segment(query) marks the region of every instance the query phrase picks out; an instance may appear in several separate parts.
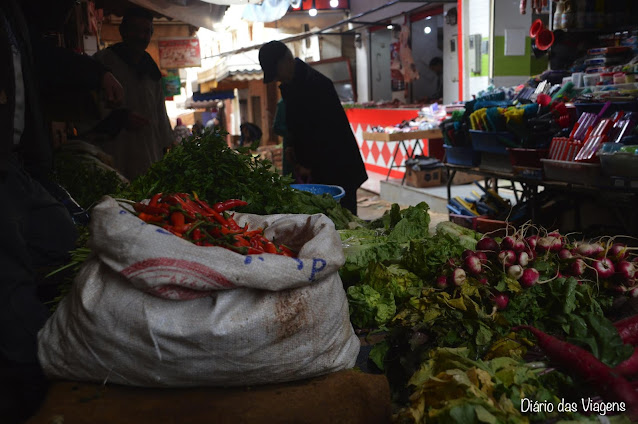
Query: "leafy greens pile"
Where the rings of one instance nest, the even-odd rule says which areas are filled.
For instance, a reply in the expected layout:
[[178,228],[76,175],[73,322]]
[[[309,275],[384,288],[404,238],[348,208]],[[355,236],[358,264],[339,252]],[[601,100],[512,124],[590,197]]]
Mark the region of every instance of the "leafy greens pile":
[[[549,364],[543,362],[537,371],[526,365],[526,361],[538,361],[545,358],[541,350],[521,334],[511,332],[512,326],[530,324],[586,349],[612,368],[630,356],[634,349],[623,344],[615,328],[606,316],[612,300],[592,284],[579,284],[575,278],[556,277],[556,265],[539,266],[545,282],[526,289],[503,271],[495,268],[491,286],[468,274],[465,284],[443,288],[436,284],[437,279],[459,265],[463,252],[474,248],[481,235],[447,222],[439,224],[434,235],[421,230],[425,224],[420,214],[428,209],[426,204],[403,211],[394,208],[381,219],[362,228],[340,231],[347,261],[341,272],[347,288],[352,323],[363,332],[382,332],[386,337],[370,351],[369,359],[388,377],[398,413],[396,422],[505,423],[588,420],[581,415],[532,413],[520,414],[521,397],[552,401],[576,391],[582,396],[596,396],[596,389],[555,370],[542,377],[540,372],[547,372]],[[495,290],[510,293],[509,305],[503,310],[497,309],[493,300]],[[399,222],[411,231],[404,234],[395,232]]]

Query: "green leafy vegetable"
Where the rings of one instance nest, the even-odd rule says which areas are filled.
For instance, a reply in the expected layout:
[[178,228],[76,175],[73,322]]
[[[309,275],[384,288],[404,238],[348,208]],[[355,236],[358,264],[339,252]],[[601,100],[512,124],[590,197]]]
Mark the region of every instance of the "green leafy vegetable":
[[367,328],[386,325],[396,314],[396,307],[392,293],[388,293],[382,296],[381,294],[368,285],[361,285],[348,287],[347,294],[350,305],[351,320],[353,324],[361,328]]

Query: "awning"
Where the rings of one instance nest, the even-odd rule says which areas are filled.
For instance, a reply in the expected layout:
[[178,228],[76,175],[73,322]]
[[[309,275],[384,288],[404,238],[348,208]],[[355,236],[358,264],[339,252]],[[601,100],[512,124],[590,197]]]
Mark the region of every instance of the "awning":
[[216,107],[218,102],[221,100],[230,99],[234,98],[234,94],[233,91],[213,91],[205,93],[195,92],[192,97],[186,100],[184,104],[185,108],[207,108]]
[[[163,15],[189,24],[198,27],[202,27],[212,30],[214,24],[221,21],[228,7],[228,2],[223,5],[206,2],[198,0],[129,0],[130,2]],[[245,4],[247,1],[236,0],[234,4]]]
[[198,73],[197,81],[201,84],[210,81],[234,80],[235,81],[258,80],[263,79],[263,73],[259,62],[257,49],[239,54],[216,59],[214,64],[203,71]]

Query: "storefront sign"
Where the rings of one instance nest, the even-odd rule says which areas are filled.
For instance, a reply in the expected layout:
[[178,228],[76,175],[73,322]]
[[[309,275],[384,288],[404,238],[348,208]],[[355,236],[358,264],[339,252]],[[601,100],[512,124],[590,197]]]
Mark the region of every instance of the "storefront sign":
[[179,95],[181,91],[181,83],[178,69],[168,69],[167,74],[162,77],[162,84],[165,97],[171,97],[175,95]]
[[199,40],[196,38],[176,38],[172,39],[158,40],[160,63],[160,68],[165,69],[174,68],[201,67],[201,58]]

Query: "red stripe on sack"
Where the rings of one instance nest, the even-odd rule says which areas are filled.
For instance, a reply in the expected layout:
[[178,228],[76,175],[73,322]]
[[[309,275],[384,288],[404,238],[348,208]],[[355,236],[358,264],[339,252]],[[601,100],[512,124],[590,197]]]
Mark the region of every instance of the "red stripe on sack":
[[225,288],[235,288],[236,286],[228,280],[220,273],[199,263],[180,259],[170,258],[153,258],[135,263],[121,271],[121,274],[129,278],[141,275],[146,272],[155,272],[164,270],[173,271],[178,271],[184,274],[188,274],[198,278],[208,284],[221,286]]

